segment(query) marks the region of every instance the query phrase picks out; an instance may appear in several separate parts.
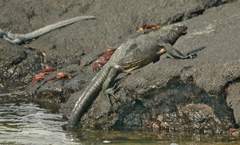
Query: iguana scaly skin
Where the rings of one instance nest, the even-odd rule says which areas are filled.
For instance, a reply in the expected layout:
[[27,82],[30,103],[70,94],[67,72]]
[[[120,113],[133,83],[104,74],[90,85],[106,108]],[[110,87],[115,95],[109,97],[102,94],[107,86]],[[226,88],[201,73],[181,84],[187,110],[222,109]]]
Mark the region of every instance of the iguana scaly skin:
[[196,52],[185,55],[180,52],[172,47],[172,46],[180,36],[186,33],[187,27],[184,25],[179,23],[171,25],[161,28],[160,30],[141,35],[130,39],[121,45],[114,53],[109,61],[104,66],[96,75],[91,81],[89,85],[85,89],[77,101],[70,115],[67,127],[72,128],[76,127],[78,123],[83,115],[88,109],[98,95],[100,91],[108,88],[110,84],[119,72],[126,71],[130,71],[144,66],[150,63],[155,61],[161,54],[165,52],[169,55],[174,58],[180,59],[184,59],[193,58],[196,54]]
[[77,17],[76,17],[69,19],[57,22],[58,23],[51,24],[41,28],[29,33],[25,34],[14,34],[10,32],[6,32],[1,29],[0,30],[0,38],[2,38],[10,42],[10,43],[17,44],[21,44],[32,40],[36,38],[52,31],[65,26],[75,23],[82,20],[91,20],[96,18],[93,16],[79,16]]

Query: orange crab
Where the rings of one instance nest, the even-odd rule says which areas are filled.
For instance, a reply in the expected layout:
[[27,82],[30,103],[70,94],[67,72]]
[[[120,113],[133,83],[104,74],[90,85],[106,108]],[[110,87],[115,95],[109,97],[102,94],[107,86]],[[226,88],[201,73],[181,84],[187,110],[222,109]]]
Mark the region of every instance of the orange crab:
[[67,74],[63,72],[58,72],[56,75],[56,79],[70,79],[71,77]]
[[44,79],[45,77],[48,73],[44,72],[41,72],[35,75],[34,76],[32,79],[32,83],[33,85],[37,82]]
[[156,30],[160,29],[160,25],[158,24],[143,24],[142,26],[137,28],[137,32],[143,32],[151,30]]
[[37,74],[33,76],[32,81],[33,86],[35,83],[39,81],[44,80],[45,77],[51,72],[55,71],[55,68],[52,67],[48,65],[45,65],[43,69],[38,72]]
[[240,134],[238,129],[234,128],[229,128],[228,133],[229,131],[229,135],[234,137],[238,137],[239,135]]
[[92,64],[92,68],[94,72],[95,72],[101,69],[109,60],[116,49],[114,48],[107,48],[109,49],[105,49],[107,50],[101,54],[98,59],[93,62]]
[[56,80],[65,79],[69,79],[72,77],[66,73],[62,72],[58,72],[54,77],[52,77],[47,80],[46,81],[46,82]]

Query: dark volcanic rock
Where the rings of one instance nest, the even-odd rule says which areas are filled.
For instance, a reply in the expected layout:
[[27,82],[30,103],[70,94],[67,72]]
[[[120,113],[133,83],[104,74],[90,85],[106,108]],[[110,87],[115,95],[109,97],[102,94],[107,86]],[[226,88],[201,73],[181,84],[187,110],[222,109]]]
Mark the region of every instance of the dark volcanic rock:
[[30,44],[31,47],[36,48],[46,53],[47,62],[52,65],[67,65],[75,62],[79,62],[83,55],[89,53],[94,58],[98,53],[103,51],[107,47],[113,47],[118,45],[131,34],[135,32],[136,28],[145,23],[159,23],[163,24],[175,22],[190,18],[202,14],[205,8],[216,6],[232,0],[187,0],[183,1],[175,0],[130,0],[120,1],[104,0],[100,1],[90,0],[50,0],[46,1],[44,0],[32,1],[10,0],[8,1],[0,1],[0,6],[1,10],[0,17],[1,18],[0,27],[5,30],[11,30],[12,32],[25,33],[58,21],[80,15],[95,15],[98,19],[95,21],[87,21],[81,22],[50,33],[41,37]]
[[[221,7],[210,9],[203,15],[184,22],[189,26],[188,34],[180,39],[175,46],[185,52],[197,47],[205,46],[206,48],[198,54],[197,58],[193,60],[178,60],[168,59],[164,57],[158,62],[147,66],[141,69],[135,71],[130,75],[123,79],[120,84],[120,89],[113,98],[113,106],[107,97],[100,96],[93,105],[90,111],[84,116],[82,124],[84,127],[105,128],[115,128],[128,129],[145,128],[152,124],[157,128],[171,130],[182,130],[197,129],[197,131],[206,132],[218,133],[233,125],[234,121],[231,109],[226,104],[226,96],[234,112],[235,119],[239,122],[238,103],[235,101],[239,95],[236,87],[227,88],[238,82],[240,74],[239,55],[238,24],[238,19],[240,3],[237,2],[233,4],[228,4]],[[159,115],[161,116],[161,121],[157,120]],[[168,127],[160,126],[164,123]]]
[[[41,69],[43,61],[43,57],[42,53],[33,49],[15,45],[10,44],[6,41],[0,40],[0,93],[0,97],[1,103],[6,102],[11,102],[19,100],[28,100],[26,97],[27,93],[23,91],[24,87],[31,81],[33,74],[34,74],[40,69]],[[14,94],[12,95],[4,95],[4,93],[9,93],[9,92]],[[17,92],[15,91],[18,90]]]
[[[240,73],[239,56],[238,27],[240,2],[238,1],[233,4],[220,5],[234,0],[129,0],[121,1],[105,0],[101,1],[89,0],[45,0],[31,1],[9,0],[0,2],[1,16],[0,28],[14,32],[25,33],[58,21],[80,15],[93,15],[97,17],[97,21],[85,21],[54,31],[35,40],[28,45],[36,49],[36,50],[13,45],[0,41],[1,46],[0,61],[1,80],[0,89],[5,87],[9,82],[29,83],[32,77],[41,67],[43,60],[42,51],[46,56],[46,63],[57,68],[56,72],[51,72],[44,80],[28,85],[28,90],[38,102],[46,102],[58,105],[63,103],[61,111],[68,116],[75,102],[81,94],[82,90],[94,75],[90,69],[89,64],[107,47],[116,47],[130,36],[136,32],[136,28],[144,24],[159,24],[163,25],[183,21],[189,27],[188,34],[181,38],[175,46],[185,52],[195,48],[205,46],[204,50],[200,52],[197,58],[193,60],[178,60],[168,59],[163,56],[160,61],[134,71],[120,80],[119,88],[113,96],[109,98],[100,94],[82,120],[81,125],[86,128],[113,129],[147,129],[157,131],[189,131],[199,133],[221,133],[233,125],[235,120],[239,123],[238,101],[239,91],[237,91]],[[53,79],[58,72],[64,72],[71,76],[67,79]]]
[[0,75],[1,73],[0,79],[1,83],[6,87],[12,87],[12,88],[25,84],[25,85],[31,81],[32,77],[33,74],[37,72],[37,70],[41,69],[43,61],[43,57],[42,53],[34,50],[35,49],[15,45],[9,44],[9,43],[2,40],[0,40],[0,62],[1,60],[0,67]]
[[[28,89],[29,93],[33,95],[36,102],[43,104],[47,104],[54,105],[58,108],[59,108],[60,104],[66,102],[71,94],[80,90],[83,89],[86,84],[91,78],[88,78],[93,76],[93,74],[89,73],[87,74],[83,71],[79,65],[73,64],[68,66],[61,69],[57,69],[57,70],[46,75],[45,79],[39,81],[34,84],[29,84]],[[68,77],[61,79],[57,79],[56,77],[58,72],[64,72],[67,76]]]

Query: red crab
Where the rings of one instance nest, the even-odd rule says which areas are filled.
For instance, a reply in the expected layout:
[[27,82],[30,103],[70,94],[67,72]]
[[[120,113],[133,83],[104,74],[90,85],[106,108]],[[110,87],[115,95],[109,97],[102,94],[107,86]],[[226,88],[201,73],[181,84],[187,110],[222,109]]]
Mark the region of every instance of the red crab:
[[160,25],[158,24],[143,24],[142,26],[137,28],[137,32],[145,32],[145,30],[155,30],[160,29]]
[[229,131],[229,135],[234,137],[238,137],[239,135],[240,134],[238,129],[234,128],[229,128],[228,133]]
[[114,48],[109,48],[99,56],[99,58],[92,63],[92,68],[94,72],[95,72],[101,69],[108,61],[109,60],[116,49]]
[[32,83],[33,85],[37,82],[41,80],[45,80],[43,79],[47,76],[46,75],[50,74],[48,73],[51,72],[55,71],[55,68],[52,67],[48,65],[45,65],[43,69],[39,71],[36,75],[34,75],[32,79]]
[[70,79],[71,77],[67,74],[63,72],[58,72],[56,76],[56,79]]
[[32,79],[32,83],[33,85],[37,82],[44,79],[45,77],[48,73],[46,72],[41,72],[35,75],[34,76]]
[[50,81],[62,79],[70,79],[71,77],[67,74],[63,72],[58,72],[55,76],[48,79],[47,82]]

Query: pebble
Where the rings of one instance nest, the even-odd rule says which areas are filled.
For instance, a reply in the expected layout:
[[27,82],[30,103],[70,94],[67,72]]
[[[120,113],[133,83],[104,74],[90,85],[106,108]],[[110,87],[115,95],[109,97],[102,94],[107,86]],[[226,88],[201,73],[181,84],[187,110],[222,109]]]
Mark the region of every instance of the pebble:
[[103,142],[104,144],[108,144],[112,142],[108,140],[104,140]]
[[176,143],[172,143],[169,145],[179,145]]

